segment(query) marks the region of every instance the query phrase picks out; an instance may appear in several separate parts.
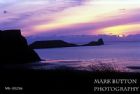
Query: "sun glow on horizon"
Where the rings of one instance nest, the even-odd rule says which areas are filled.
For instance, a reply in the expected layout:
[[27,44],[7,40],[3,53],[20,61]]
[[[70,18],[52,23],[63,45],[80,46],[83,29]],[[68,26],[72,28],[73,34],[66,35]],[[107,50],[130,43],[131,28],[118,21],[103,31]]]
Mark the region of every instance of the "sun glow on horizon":
[[[123,0],[118,0],[117,3],[115,3],[116,1],[111,0],[107,1],[101,0],[90,0],[90,2],[88,2],[83,6],[79,6],[70,8],[63,11],[52,16],[53,20],[53,21],[48,23],[42,22],[44,23],[38,24],[32,27],[34,31],[49,32],[55,30],[70,27],[74,28],[72,27],[75,25],[91,22],[93,21],[94,23],[95,24],[101,21],[102,22],[112,19],[114,19],[124,17],[125,19],[125,15],[126,15],[130,14],[130,10],[131,11],[137,7],[139,7],[140,0],[139,2],[130,3],[131,1],[132,0],[127,0],[123,1],[123,4],[120,3]],[[115,25],[117,26],[111,27],[111,26],[107,28],[102,27],[98,30],[104,31],[103,33],[105,34],[109,34],[112,33],[114,35],[118,35],[123,34],[128,35],[131,30],[132,33],[132,29],[138,28],[136,25],[129,25],[125,24],[121,26],[121,24],[119,25]],[[127,2],[125,1],[129,1],[129,3]],[[97,30],[93,30],[96,31],[98,31]],[[96,33],[95,31],[96,35],[98,32]],[[107,3],[102,3],[105,2]],[[111,7],[110,5],[111,3]],[[118,5],[119,4],[119,7]]]
[[102,34],[113,35],[119,35],[117,36],[124,35],[128,35],[134,32],[135,31],[139,31],[140,29],[140,23],[136,23],[138,24],[130,24],[120,25],[109,27],[108,27],[101,29],[98,30],[98,33]]
[[124,37],[124,35],[118,35],[118,37]]

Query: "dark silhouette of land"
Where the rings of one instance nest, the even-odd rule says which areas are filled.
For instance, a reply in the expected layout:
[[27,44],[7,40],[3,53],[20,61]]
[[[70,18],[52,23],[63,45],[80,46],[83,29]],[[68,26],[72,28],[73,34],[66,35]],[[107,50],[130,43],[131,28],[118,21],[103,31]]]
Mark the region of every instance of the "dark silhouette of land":
[[99,38],[101,39],[99,39],[96,41],[89,42],[88,44],[84,44],[83,46],[95,46],[104,45],[104,43],[103,39]]
[[42,60],[40,58],[35,51],[31,49],[28,45],[26,40],[21,34],[20,30],[6,30],[4,31],[0,31],[0,60],[1,60],[0,64],[5,63],[3,64],[10,63],[8,64],[17,63],[26,63],[38,61]]
[[[98,84],[94,83],[96,78],[97,79],[137,79],[137,80],[140,79],[140,77],[139,73],[129,73],[111,72],[95,72],[83,71],[73,70],[61,69],[58,69],[54,70],[23,70],[25,71],[18,70],[10,71],[5,71],[0,79],[1,83],[1,87],[4,86],[11,86],[16,85],[14,86],[19,86],[23,87],[23,90],[21,91],[16,91],[14,92],[19,92],[18,94],[34,93],[35,94],[75,94],[101,94],[104,92],[100,92],[94,91],[94,87],[123,87],[123,86],[124,85],[124,87],[138,86],[139,86],[140,82],[138,81],[136,84],[132,85],[128,84]],[[126,92],[128,94],[139,94],[139,91],[135,91],[130,93]],[[115,93],[117,92],[113,91],[109,94],[117,94]],[[2,87],[1,92],[5,90]],[[120,94],[124,94],[124,90],[122,93],[120,92],[119,92]],[[108,94],[107,90],[105,93],[106,94]],[[4,91],[7,92],[9,91]],[[12,92],[11,90],[10,92]],[[5,94],[4,92],[3,94]]]
[[[31,63],[36,61],[40,61],[40,59],[38,55],[27,45],[27,41],[26,40],[21,34],[20,30],[6,30],[4,31],[0,31],[0,82],[0,92],[3,94],[13,93],[16,94],[29,94],[27,93],[34,94],[84,94],[101,94],[104,92],[94,92],[94,87],[97,86],[109,86],[113,86],[122,87],[123,84],[116,84],[118,85],[113,84],[109,85],[110,84],[104,85],[96,84],[94,83],[94,79],[104,79],[102,78],[111,79],[139,79],[140,77],[139,73],[124,73],[112,71],[107,71],[101,72],[97,71],[97,72],[88,71],[76,70],[72,68],[65,67],[61,67],[58,69],[47,70],[41,69],[32,69],[30,66],[30,69],[27,65],[27,68],[25,67],[26,63]],[[56,43],[62,44],[60,46],[60,47],[67,46],[76,46],[78,45],[66,43],[63,41],[58,41],[50,42],[52,48],[56,46],[59,47]],[[91,42],[85,45],[86,46],[102,45],[104,41],[100,39],[96,42]],[[6,87],[15,87],[21,87],[24,89],[22,90],[5,90]],[[4,69],[2,64],[6,64],[6,66],[16,66],[15,69]],[[18,68],[17,64],[18,64],[24,67],[22,68]],[[136,87],[140,84],[139,80],[135,85]],[[132,92],[132,94],[139,94],[139,92],[135,91],[136,92]],[[130,86],[132,86],[129,84],[125,84],[125,87]],[[116,93],[112,91],[112,94]],[[41,66],[42,64],[38,62]]]
[[45,48],[54,48],[67,47],[73,47],[78,46],[78,45],[70,43],[60,40],[49,40],[47,41],[37,41],[31,44],[30,47],[34,49]]
[[30,45],[31,48],[34,49],[50,48],[57,48],[68,47],[72,47],[85,46],[95,46],[104,45],[104,43],[103,39],[98,39],[100,40],[89,42],[88,44],[80,45],[69,43],[62,40],[51,40],[41,41],[37,41],[31,44]]

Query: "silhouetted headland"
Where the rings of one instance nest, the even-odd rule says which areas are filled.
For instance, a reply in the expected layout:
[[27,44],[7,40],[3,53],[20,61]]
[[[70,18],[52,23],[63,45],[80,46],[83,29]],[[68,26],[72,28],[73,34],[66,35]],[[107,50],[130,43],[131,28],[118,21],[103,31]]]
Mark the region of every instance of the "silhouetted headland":
[[31,44],[30,47],[34,49],[48,48],[54,48],[67,47],[73,47],[78,46],[78,45],[66,42],[62,40],[49,40],[47,41],[37,41]]
[[104,45],[104,42],[102,38],[98,39],[98,41],[94,41],[90,42],[88,44],[82,45],[85,46],[95,46]]
[[36,52],[29,47],[25,38],[21,35],[21,31],[19,30],[3,30],[5,31],[0,30],[0,51],[1,49],[0,54],[1,61],[0,63],[2,64],[6,64],[19,63],[17,64],[23,63],[27,63],[31,62],[40,61],[40,57],[38,56]]
[[62,40],[53,40],[39,41],[34,42],[31,44],[30,45],[31,48],[34,49],[50,48],[55,48],[68,47],[72,47],[85,46],[95,46],[104,45],[104,43],[103,39],[99,39],[98,41],[94,41],[87,43],[89,44],[79,45],[75,44],[66,42]]

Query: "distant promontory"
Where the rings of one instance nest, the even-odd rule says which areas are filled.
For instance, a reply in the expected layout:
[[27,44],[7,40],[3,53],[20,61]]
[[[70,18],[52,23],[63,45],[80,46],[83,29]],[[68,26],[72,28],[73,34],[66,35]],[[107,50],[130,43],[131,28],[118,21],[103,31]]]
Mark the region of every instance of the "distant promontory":
[[73,47],[78,46],[78,45],[66,42],[62,40],[49,40],[47,41],[37,41],[31,44],[30,47],[34,49],[48,48],[54,48],[67,47]]
[[31,44],[30,45],[31,48],[33,49],[37,49],[50,48],[57,48],[68,47],[72,47],[85,46],[95,46],[104,45],[104,42],[102,38],[98,39],[97,41],[93,41],[83,45],[79,45],[71,43],[66,42],[62,40],[50,40],[36,41]]
[[89,42],[88,44],[84,44],[83,46],[95,46],[104,45],[104,42],[102,38],[101,38],[96,41]]

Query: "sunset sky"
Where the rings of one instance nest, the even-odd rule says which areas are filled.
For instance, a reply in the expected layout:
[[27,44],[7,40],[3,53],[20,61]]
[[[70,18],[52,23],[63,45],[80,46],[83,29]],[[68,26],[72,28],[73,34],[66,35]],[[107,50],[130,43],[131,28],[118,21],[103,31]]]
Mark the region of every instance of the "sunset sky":
[[0,29],[4,30],[7,29],[21,29],[24,36],[45,35],[84,35],[82,34],[91,35],[100,34],[119,35],[140,34],[140,0],[0,0]]

